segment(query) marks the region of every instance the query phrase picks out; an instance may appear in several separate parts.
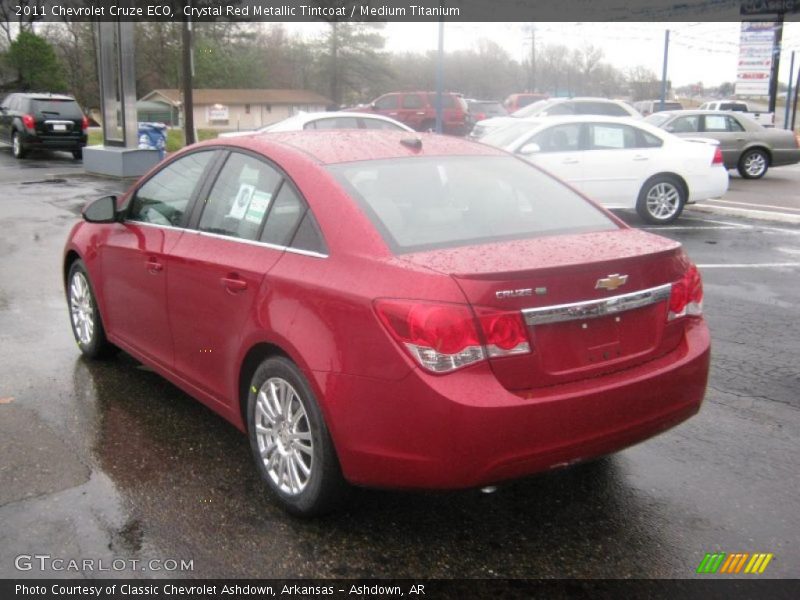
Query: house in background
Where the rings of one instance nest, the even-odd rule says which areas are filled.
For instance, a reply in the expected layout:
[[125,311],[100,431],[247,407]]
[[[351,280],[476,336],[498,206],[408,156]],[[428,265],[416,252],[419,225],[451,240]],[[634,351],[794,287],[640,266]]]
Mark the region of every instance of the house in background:
[[[332,101],[311,91],[286,89],[193,89],[194,120],[195,128],[227,130],[253,130],[282,120],[299,112],[325,111]],[[149,107],[149,112],[156,112],[157,105],[162,105],[164,114],[171,115],[182,112],[182,92],[177,89],[155,89],[141,98],[139,104]]]

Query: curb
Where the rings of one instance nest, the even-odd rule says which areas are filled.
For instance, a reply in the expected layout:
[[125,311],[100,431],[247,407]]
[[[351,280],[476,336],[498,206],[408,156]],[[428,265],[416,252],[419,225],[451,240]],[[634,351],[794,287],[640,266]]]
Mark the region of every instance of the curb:
[[693,204],[688,208],[693,211],[702,212],[713,214],[740,217],[745,217],[753,219],[779,222],[793,224],[800,224],[800,214],[796,214],[777,212],[729,207],[722,207],[709,205]]

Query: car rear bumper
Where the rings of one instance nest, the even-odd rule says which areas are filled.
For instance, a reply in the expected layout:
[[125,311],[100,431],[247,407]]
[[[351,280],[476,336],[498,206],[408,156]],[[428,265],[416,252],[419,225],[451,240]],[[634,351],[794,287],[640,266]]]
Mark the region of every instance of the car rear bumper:
[[325,398],[324,408],[345,477],[354,484],[379,487],[453,489],[483,485],[523,476],[613,452],[658,434],[697,413],[705,393],[709,365],[710,345],[708,329],[701,320],[687,325],[687,332],[680,346],[666,355],[642,365],[604,377],[513,394],[501,386],[486,363],[445,376],[432,376],[417,369],[401,380],[394,382],[338,374],[314,373]]
[[729,175],[727,169],[720,165],[711,168],[701,176],[697,174],[687,181],[689,192],[688,202],[696,202],[719,197],[723,195],[727,192],[729,185]]
[[87,143],[87,135],[83,134],[79,135],[62,135],[54,136],[25,134],[22,138],[22,143],[28,148],[73,149],[77,147],[84,147]]

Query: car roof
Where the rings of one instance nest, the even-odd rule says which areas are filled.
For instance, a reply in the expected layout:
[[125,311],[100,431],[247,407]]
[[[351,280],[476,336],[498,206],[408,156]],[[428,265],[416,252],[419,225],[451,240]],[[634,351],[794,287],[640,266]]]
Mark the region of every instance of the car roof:
[[558,115],[545,117],[541,116],[520,117],[513,120],[520,122],[540,123],[550,125],[561,123],[578,122],[596,122],[603,121],[611,123],[625,123],[633,125],[640,125],[642,120],[629,116],[593,115]]
[[361,118],[381,121],[390,123],[398,126],[410,132],[413,130],[404,124],[392,118],[377,114],[349,111],[319,111],[315,112],[300,112],[286,119],[277,122],[255,131],[254,134],[261,132],[270,132],[262,130],[269,130],[269,128],[289,123],[305,124],[312,121],[323,119],[345,117]]
[[466,156],[506,156],[503,151],[479,143],[444,135],[382,130],[342,130],[277,132],[256,136],[248,136],[209,140],[201,145],[222,145],[239,147],[270,155],[277,150],[289,151],[293,154],[309,158],[320,164],[332,164],[348,162],[429,156],[461,155]]
[[71,96],[60,94],[52,94],[45,92],[31,93],[33,92],[25,92],[23,93],[14,93],[14,95],[36,100],[55,100],[64,101],[66,100],[75,101],[75,98]]

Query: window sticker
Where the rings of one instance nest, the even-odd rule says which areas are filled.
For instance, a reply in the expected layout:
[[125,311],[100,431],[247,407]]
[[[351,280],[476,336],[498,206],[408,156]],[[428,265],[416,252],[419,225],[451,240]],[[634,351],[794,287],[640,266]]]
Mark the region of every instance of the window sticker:
[[235,219],[242,220],[247,212],[252,197],[255,191],[255,187],[248,184],[241,184],[240,186],[234,202],[229,212],[228,216]]
[[255,191],[252,196],[244,218],[246,220],[256,224],[260,224],[267,210],[271,201],[272,194],[267,192]]

